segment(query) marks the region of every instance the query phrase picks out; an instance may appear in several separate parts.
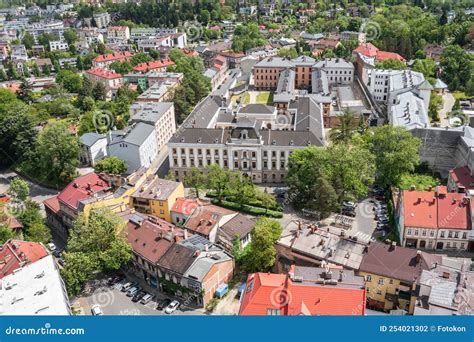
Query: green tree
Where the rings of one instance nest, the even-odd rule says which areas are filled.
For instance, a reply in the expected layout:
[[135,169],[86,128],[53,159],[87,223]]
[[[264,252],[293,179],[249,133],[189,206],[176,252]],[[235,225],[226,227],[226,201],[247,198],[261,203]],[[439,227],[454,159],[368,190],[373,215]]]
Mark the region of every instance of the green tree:
[[26,32],[23,37],[22,40],[22,44],[24,44],[26,49],[28,50],[32,50],[31,49],[35,43],[34,37],[30,34],[31,33]]
[[254,228],[251,233],[251,243],[245,248],[247,249],[242,267],[248,272],[267,272],[272,268],[276,260],[276,253],[275,244],[281,235],[282,229],[279,222],[267,218],[260,217],[257,220]]
[[194,167],[190,169],[189,169],[186,176],[185,177],[184,182],[186,186],[191,188],[193,195],[197,198],[201,197],[200,196],[200,190],[201,190],[205,189],[206,185],[206,177],[198,168]]
[[60,70],[57,74],[56,78],[56,82],[61,85],[69,92],[73,93],[77,93],[82,89],[83,85],[83,79],[81,75],[70,70]]
[[256,195],[256,190],[255,186],[250,178],[250,177],[244,175],[238,172],[232,174],[227,190],[228,193],[236,203],[238,203],[241,209],[246,203],[255,199]]
[[75,222],[68,241],[68,252],[77,253],[87,253],[93,255],[99,263],[101,270],[108,271],[116,270],[132,259],[132,248],[128,243],[124,234],[124,229],[126,225],[122,218],[115,213],[108,209],[100,209],[96,210],[92,210],[88,218],[83,215],[79,216]]
[[436,64],[434,60],[430,59],[417,59],[414,63],[412,69],[415,71],[423,73],[424,77],[430,81],[430,83],[434,82],[435,73],[436,69]]
[[207,176],[208,182],[207,187],[215,192],[218,203],[221,203],[225,193],[229,185],[230,179],[230,171],[222,169],[218,164],[212,164],[207,167]]
[[343,114],[338,117],[338,122],[337,127],[332,128],[329,133],[330,140],[334,143],[347,143],[357,131],[360,119],[356,117],[354,112],[347,108],[343,110]]
[[87,281],[92,279],[100,270],[99,262],[93,257],[95,256],[88,253],[78,252],[72,253],[66,251],[63,255],[66,267],[61,270],[61,275],[66,285],[69,296],[77,296],[81,291],[83,286]]
[[428,111],[431,121],[439,121],[439,117],[438,112],[443,106],[443,98],[435,92],[433,91],[431,94],[429,105],[429,111]]
[[49,229],[44,223],[40,222],[36,222],[29,228],[28,233],[25,234],[25,240],[29,241],[38,242],[45,244],[46,244],[50,242],[52,237]]
[[24,180],[18,177],[16,177],[11,180],[9,187],[8,192],[13,198],[15,202],[23,202],[28,198],[30,189],[29,184]]
[[298,57],[298,53],[296,49],[297,48],[291,47],[293,48],[283,48],[279,49],[278,54],[279,57],[288,58],[289,58],[293,59]]
[[64,37],[64,38],[68,44],[68,45],[72,45],[73,44],[78,40],[78,36],[76,30],[71,28],[69,28],[65,30],[63,35]]
[[115,175],[120,175],[127,171],[127,162],[114,156],[110,156],[112,157],[107,157],[97,162],[94,166],[94,171],[98,173],[99,173],[103,172]]
[[63,123],[58,122],[48,125],[40,134],[38,138],[38,145],[36,151],[36,161],[35,166],[42,176],[53,181],[68,182],[76,176],[76,167],[79,163],[78,160],[79,148],[78,139],[70,133],[67,126]]
[[15,236],[14,231],[9,227],[3,224],[0,224],[0,245],[2,245],[7,241],[10,239],[13,239]]
[[[0,89],[0,164],[5,165],[11,165],[22,161],[30,157],[35,148],[36,137],[37,133],[32,118],[28,112],[28,107],[16,99],[15,95],[7,90]],[[3,91],[7,92],[9,99],[5,96],[1,96]],[[14,100],[9,97],[12,96]]]
[[406,69],[406,67],[405,63],[397,59],[386,59],[382,61],[376,63],[376,67],[377,69],[394,70],[401,70]]
[[419,162],[419,150],[421,143],[420,139],[413,136],[405,129],[401,127],[395,127],[388,125],[378,127],[366,132],[364,138],[368,144],[368,148],[375,157],[376,171],[376,177],[377,183],[386,188],[390,186],[399,186],[402,175],[408,173],[412,173]]
[[93,98],[97,101],[102,100],[100,101],[105,101],[107,95],[105,86],[101,82],[97,82],[93,87],[92,92],[93,94]]
[[468,82],[473,78],[474,70],[474,59],[471,55],[458,45],[451,45],[445,48],[441,57],[440,65],[443,70],[443,80],[447,83],[449,88],[451,91],[458,90],[464,90]]
[[265,212],[266,213],[267,213],[269,208],[276,206],[276,204],[277,204],[274,196],[265,191],[264,192],[260,191],[257,191],[256,193],[256,197],[260,202],[262,206],[266,209]]

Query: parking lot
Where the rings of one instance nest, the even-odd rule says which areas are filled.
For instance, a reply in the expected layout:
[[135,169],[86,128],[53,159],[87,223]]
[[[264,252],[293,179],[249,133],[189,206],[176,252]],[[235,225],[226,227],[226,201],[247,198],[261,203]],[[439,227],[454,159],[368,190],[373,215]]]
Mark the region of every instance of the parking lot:
[[[82,296],[76,300],[82,309],[82,314],[87,315],[91,315],[91,309],[93,305],[99,305],[104,315],[168,315],[162,310],[156,310],[157,302],[167,298],[171,300],[176,299],[160,293],[156,296],[153,292],[154,298],[146,304],[142,304],[139,302],[133,302],[131,297],[128,297],[125,292],[120,292],[120,284],[108,285],[106,279],[100,279],[95,281],[89,294]],[[181,305],[172,315],[202,315],[206,313],[202,307],[198,309],[187,306]],[[184,302],[178,299],[182,305]],[[152,291],[147,292],[151,293]]]

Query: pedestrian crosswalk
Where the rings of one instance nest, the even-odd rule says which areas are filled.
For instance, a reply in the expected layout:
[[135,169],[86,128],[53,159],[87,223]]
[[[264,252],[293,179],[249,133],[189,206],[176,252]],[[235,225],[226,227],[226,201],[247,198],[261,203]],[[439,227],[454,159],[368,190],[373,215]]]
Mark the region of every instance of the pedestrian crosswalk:
[[367,243],[368,242],[371,240],[371,235],[358,231],[360,232],[357,232],[353,235],[355,238],[356,236],[358,241]]

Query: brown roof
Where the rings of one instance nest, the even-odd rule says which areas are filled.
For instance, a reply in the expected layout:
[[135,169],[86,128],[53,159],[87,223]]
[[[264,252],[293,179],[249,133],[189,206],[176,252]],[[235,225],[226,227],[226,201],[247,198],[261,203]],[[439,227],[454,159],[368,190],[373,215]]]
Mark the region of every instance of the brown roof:
[[60,209],[59,201],[58,200],[57,196],[54,196],[44,201],[43,204],[53,211],[55,213],[59,213]]
[[368,252],[364,256],[359,269],[362,272],[366,272],[404,281],[415,282],[420,276],[423,270],[429,270],[435,262],[441,263],[441,256],[427,253],[408,248],[375,242],[370,244],[368,248]]
[[139,224],[135,222],[129,221],[127,225],[127,238],[135,253],[140,255],[151,262],[156,263],[176,241],[178,241],[184,237],[183,230],[174,226],[173,224],[156,217],[150,217]]
[[168,269],[175,272],[179,274],[184,274],[195,260],[195,256],[197,256],[197,251],[193,249],[187,247],[180,244],[173,244],[161,258],[158,263],[162,267]]
[[220,228],[223,232],[232,237],[237,236],[241,237],[245,236],[250,233],[255,225],[254,221],[239,213]]
[[184,227],[192,231],[208,237],[210,233],[223,216],[228,215],[235,214],[235,212],[224,208],[210,204],[208,205],[204,205],[197,207],[185,223]]
[[172,193],[180,186],[180,182],[171,181],[163,179],[157,177],[152,179],[147,179],[146,183],[132,195],[132,197],[145,198],[149,199],[162,200],[162,201],[167,200]]

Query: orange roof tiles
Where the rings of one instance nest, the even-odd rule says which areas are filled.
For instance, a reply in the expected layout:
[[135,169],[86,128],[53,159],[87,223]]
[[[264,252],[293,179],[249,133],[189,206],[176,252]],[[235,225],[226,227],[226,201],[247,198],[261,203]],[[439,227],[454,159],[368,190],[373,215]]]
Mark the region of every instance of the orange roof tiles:
[[268,310],[280,310],[280,315],[365,315],[365,303],[366,297],[364,288],[349,288],[312,284],[297,283],[292,281],[289,276],[281,274],[256,273],[249,275],[246,288],[244,292],[239,315],[269,315]]
[[161,59],[163,60],[158,60],[147,62],[137,64],[133,69],[134,71],[139,72],[145,72],[151,70],[164,68],[176,64],[170,59]]
[[133,54],[127,51],[123,52],[116,52],[97,56],[93,61],[97,63],[106,62],[121,61],[126,60],[132,57],[134,55]]
[[375,57],[376,60],[380,61],[388,59],[395,59],[404,62],[405,60],[404,58],[397,53],[384,51],[380,50],[375,46],[371,43],[363,43],[358,46],[354,51],[354,52],[359,53],[365,56],[370,57]]
[[86,73],[92,75],[103,78],[108,79],[113,79],[122,78],[122,75],[115,72],[100,68],[92,68],[88,70],[87,69]]
[[470,200],[460,193],[448,193],[446,187],[437,187],[437,192],[427,191],[403,191],[404,220],[404,225],[408,227],[431,228],[435,229],[439,228],[456,229],[470,229]]

